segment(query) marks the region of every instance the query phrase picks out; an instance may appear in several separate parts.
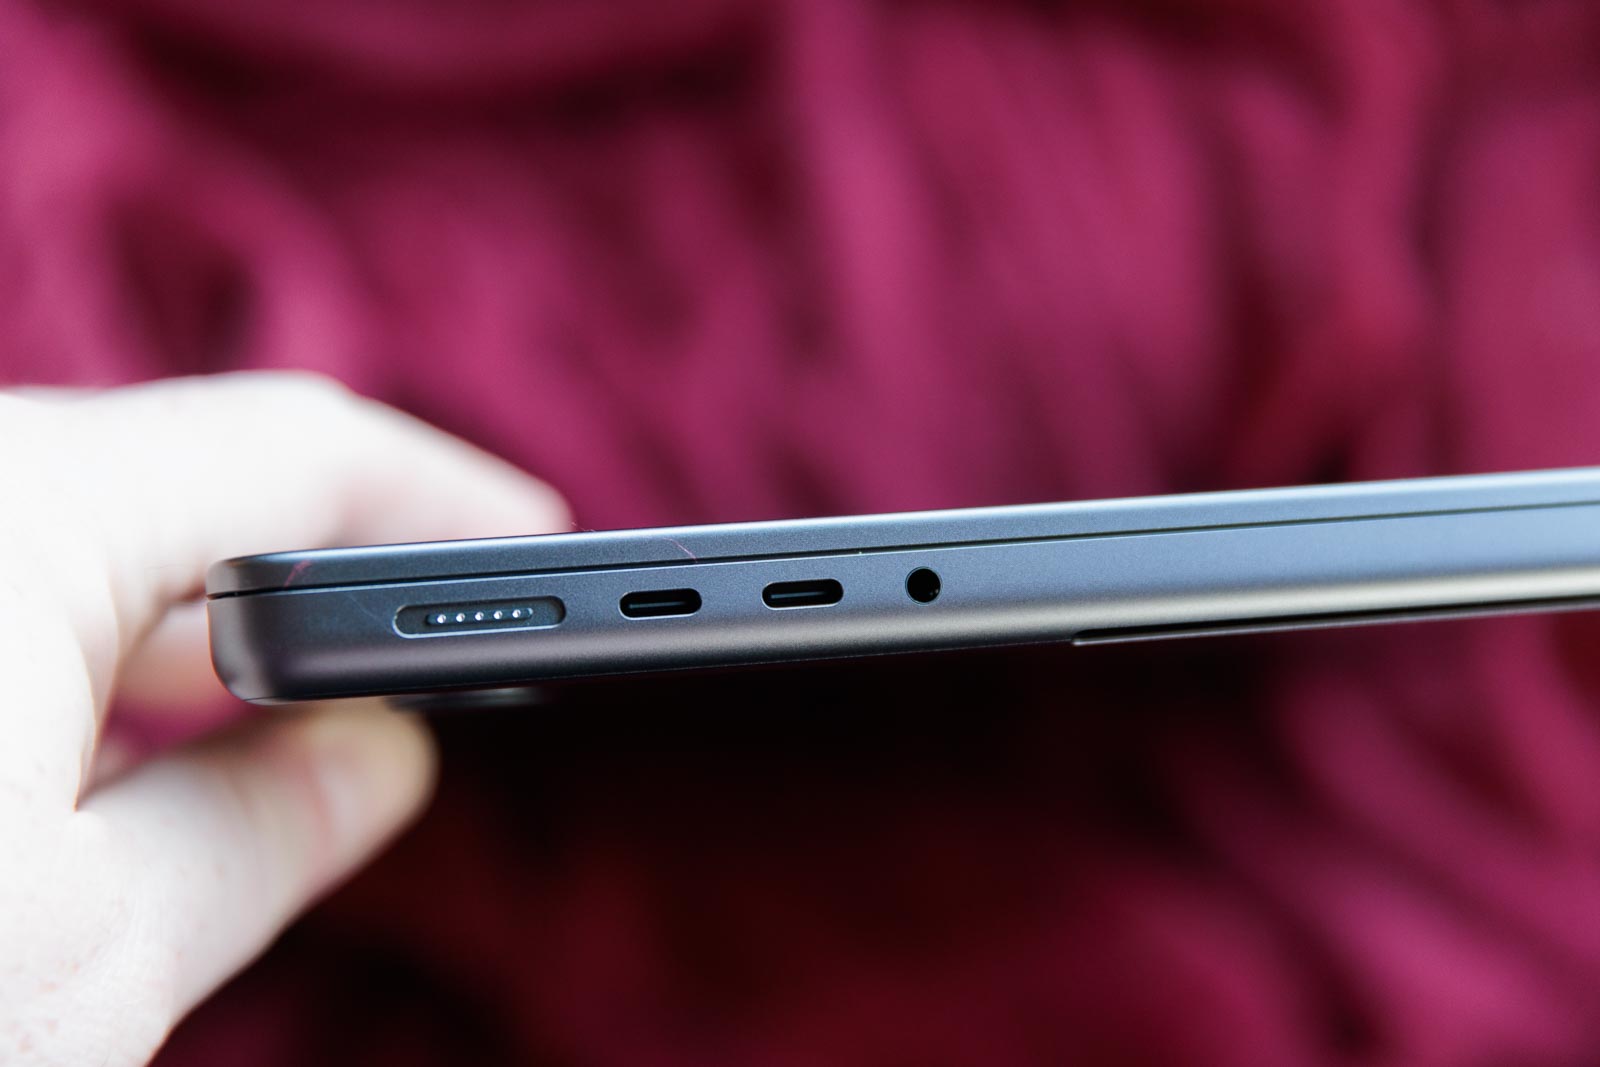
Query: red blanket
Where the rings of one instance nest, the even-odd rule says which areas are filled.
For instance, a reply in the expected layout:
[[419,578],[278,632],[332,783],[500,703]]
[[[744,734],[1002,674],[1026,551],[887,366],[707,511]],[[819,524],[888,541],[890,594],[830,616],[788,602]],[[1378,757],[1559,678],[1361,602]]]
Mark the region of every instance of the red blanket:
[[[998,503],[1596,462],[1600,449],[1600,13],[1583,2],[1163,0],[1135,4],[850,0],[547,0],[541,3],[325,0],[0,0],[0,378],[96,383],[239,367],[316,366],[511,457],[564,489],[589,527]],[[1202,644],[1123,655],[1056,651],[569,694],[538,712],[448,720],[443,794],[419,830],[178,1031],[162,1064],[292,1064],[1589,1063],[1600,1053],[1600,624],[1580,615]]]

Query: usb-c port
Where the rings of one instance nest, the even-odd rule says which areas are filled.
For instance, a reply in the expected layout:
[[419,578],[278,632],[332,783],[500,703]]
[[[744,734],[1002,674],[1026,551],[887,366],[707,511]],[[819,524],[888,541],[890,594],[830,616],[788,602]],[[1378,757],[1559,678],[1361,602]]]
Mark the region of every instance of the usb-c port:
[[764,603],[770,608],[790,608],[831,605],[841,601],[843,590],[841,583],[831,579],[774,583],[767,586],[762,593]]
[[699,593],[692,589],[642,591],[630,593],[621,598],[620,609],[623,615],[632,618],[648,618],[689,615],[698,611],[702,605],[702,599]]

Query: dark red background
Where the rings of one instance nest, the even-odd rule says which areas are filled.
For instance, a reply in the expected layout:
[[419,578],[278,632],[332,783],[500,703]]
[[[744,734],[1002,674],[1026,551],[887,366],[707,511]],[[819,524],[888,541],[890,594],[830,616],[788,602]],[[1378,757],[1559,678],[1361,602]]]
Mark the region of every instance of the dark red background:
[[[109,384],[174,373],[271,366],[318,367],[510,457],[563,489],[589,528],[966,505],[1592,463],[1600,453],[1600,12],[1581,2],[1157,0],[1129,4],[852,0],[613,2],[0,0],[0,378]],[[1600,1052],[1600,740],[1595,621],[1575,617],[1451,624],[1099,653],[1046,650],[563,692],[538,711],[449,718],[440,802],[416,832],[178,1031],[161,1064],[297,1064],[1588,1063]]]

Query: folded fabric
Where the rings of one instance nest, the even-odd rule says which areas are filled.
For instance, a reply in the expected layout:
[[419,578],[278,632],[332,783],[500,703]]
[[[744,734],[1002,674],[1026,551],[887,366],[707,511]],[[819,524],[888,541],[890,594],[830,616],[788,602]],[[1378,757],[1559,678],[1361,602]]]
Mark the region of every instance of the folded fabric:
[[[160,375],[254,367],[316,367],[502,453],[561,487],[589,528],[937,507],[1592,463],[1600,456],[1600,11],[1574,0],[1082,3],[787,0],[503,4],[340,0],[0,0],[0,380],[109,384]],[[161,1064],[694,1063],[1560,1064],[1593,1062],[1600,1047],[1600,623],[1575,615],[1225,642],[1126,654],[1044,651],[666,686],[673,713],[640,713],[622,686],[585,690],[539,711],[447,720],[440,803],[414,834],[179,1030]]]

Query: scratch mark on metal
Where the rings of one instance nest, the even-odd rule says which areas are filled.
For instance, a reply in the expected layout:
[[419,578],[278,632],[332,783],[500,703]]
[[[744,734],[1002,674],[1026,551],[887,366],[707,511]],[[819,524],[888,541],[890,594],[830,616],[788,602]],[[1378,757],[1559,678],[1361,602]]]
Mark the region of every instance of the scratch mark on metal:
[[683,544],[675,538],[665,537],[664,539],[676,546],[681,551],[690,559],[697,561],[697,556]]

